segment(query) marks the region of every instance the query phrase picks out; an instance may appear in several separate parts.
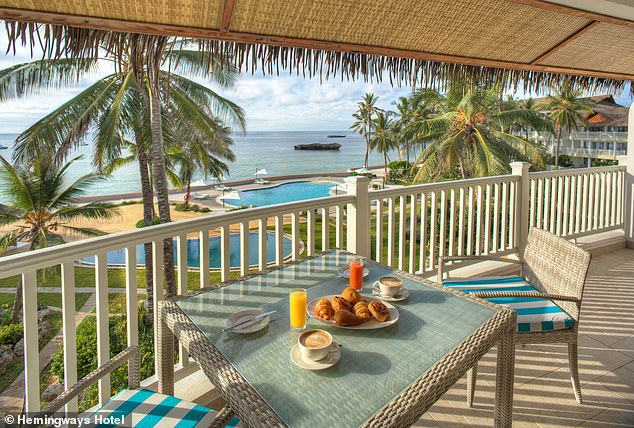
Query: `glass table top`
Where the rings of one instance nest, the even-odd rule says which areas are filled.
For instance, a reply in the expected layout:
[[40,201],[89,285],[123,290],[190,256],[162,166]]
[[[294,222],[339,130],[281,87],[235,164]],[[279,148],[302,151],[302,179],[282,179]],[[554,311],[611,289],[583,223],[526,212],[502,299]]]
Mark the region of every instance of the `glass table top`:
[[[240,282],[178,301],[179,306],[289,427],[344,426],[360,426],[422,375],[496,313],[493,309],[404,276],[378,265],[370,264],[370,275],[364,282],[363,295],[371,295],[372,284],[382,276],[395,275],[401,278],[410,293],[408,300],[392,304],[399,309],[400,319],[394,326],[378,330],[348,330],[329,326],[308,317],[308,328],[326,329],[342,347],[341,360],[334,367],[321,371],[308,371],[295,366],[289,357],[299,334],[289,329],[289,291],[294,288],[307,288],[308,302],[323,295],[338,294],[347,286],[347,279],[337,277],[337,267],[347,265],[350,255],[333,251],[313,259]],[[226,319],[238,310],[259,308],[265,311],[276,310],[268,326],[259,332],[244,335],[231,332],[222,332]]]

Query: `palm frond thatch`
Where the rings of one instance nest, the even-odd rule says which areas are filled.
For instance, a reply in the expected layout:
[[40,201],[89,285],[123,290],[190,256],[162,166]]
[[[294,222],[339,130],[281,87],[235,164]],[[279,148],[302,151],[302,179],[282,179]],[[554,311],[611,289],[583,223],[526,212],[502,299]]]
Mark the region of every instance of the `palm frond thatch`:
[[[494,86],[521,89],[527,92],[539,92],[566,84],[591,92],[606,91],[622,92],[628,81],[615,79],[561,74],[538,71],[518,70],[466,65],[408,58],[392,57],[354,52],[329,51],[303,48],[213,40],[194,41],[202,52],[219,54],[229,59],[226,65],[244,71],[260,71],[265,74],[279,74],[283,69],[301,76],[326,78],[339,77],[350,80],[382,81],[387,79],[392,85],[410,84],[414,86],[425,86],[439,90],[446,90],[449,81],[467,83],[479,87]],[[138,52],[162,62],[160,53],[166,49],[177,49],[179,45],[170,42],[166,36],[120,33],[58,25],[5,21],[11,51],[18,44],[34,47],[40,45],[46,57],[74,56],[92,58],[98,58],[101,47],[116,56],[122,56],[126,46],[132,43],[138,46]],[[634,95],[634,85],[630,85],[630,90]]]

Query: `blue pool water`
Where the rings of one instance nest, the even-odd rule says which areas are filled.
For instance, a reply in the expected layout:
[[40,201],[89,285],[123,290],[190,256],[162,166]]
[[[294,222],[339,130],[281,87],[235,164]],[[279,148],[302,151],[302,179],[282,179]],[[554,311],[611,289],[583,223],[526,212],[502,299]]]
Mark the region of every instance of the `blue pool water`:
[[[220,237],[209,237],[209,252],[210,268],[220,268],[221,244]],[[189,239],[187,243],[187,266],[196,268],[200,267],[199,252],[200,245],[198,239]],[[239,267],[241,262],[240,251],[240,233],[232,233],[230,236],[230,267]],[[254,265],[258,263],[258,232],[251,232],[249,236],[249,261],[250,265]],[[125,250],[121,249],[116,251],[108,252],[107,259],[109,265],[125,265]],[[267,233],[267,260],[271,262],[275,261],[275,235],[272,233]],[[145,256],[143,244],[137,246],[136,253],[137,265],[145,265]],[[291,240],[284,237],[283,244],[283,253],[286,257],[291,251]],[[95,264],[95,256],[82,258],[83,263]],[[177,250],[176,245],[174,245],[175,261]]]
[[268,188],[256,189],[241,191],[240,194],[241,199],[228,201],[231,205],[252,206],[264,206],[309,199],[330,196],[329,189],[335,186],[335,183],[329,182],[294,182]]

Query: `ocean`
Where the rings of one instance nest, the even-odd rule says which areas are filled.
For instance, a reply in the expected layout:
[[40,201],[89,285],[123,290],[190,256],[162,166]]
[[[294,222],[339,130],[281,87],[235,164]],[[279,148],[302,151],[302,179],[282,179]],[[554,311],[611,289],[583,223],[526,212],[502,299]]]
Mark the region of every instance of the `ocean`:
[[[249,132],[245,135],[234,135],[233,150],[236,156],[236,161],[230,164],[230,172],[225,181],[253,178],[255,170],[265,168],[270,175],[278,175],[331,172],[343,172],[352,167],[362,167],[365,151],[365,144],[361,136],[348,131],[257,131]],[[89,194],[97,196],[113,194],[120,194],[140,191],[138,165],[135,163],[119,169],[111,176],[91,188]],[[73,152],[71,156],[84,156],[75,165],[69,173],[69,180],[73,180],[92,171],[91,159],[92,151],[92,144],[89,140],[87,145],[81,147]],[[310,143],[338,143],[342,145],[340,151],[295,151],[293,145]],[[9,147],[0,151],[0,155],[11,161],[13,144],[18,134],[0,134],[0,144]],[[383,165],[383,156],[379,153],[370,153],[369,165]],[[345,135],[345,138],[328,138],[327,135]],[[206,179],[200,173],[193,181]],[[396,159],[397,153],[390,153],[390,159]]]

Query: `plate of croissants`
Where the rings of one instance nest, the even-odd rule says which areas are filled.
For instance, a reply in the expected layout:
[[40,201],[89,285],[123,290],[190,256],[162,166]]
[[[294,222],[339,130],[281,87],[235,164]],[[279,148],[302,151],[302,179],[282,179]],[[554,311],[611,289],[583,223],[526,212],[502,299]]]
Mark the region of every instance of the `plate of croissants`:
[[363,296],[357,291],[347,287],[340,295],[328,295],[317,298],[309,302],[307,306],[307,311],[310,316],[324,323],[342,328],[357,329],[364,330],[385,328],[394,324],[398,321],[399,313],[395,306],[372,297]]

